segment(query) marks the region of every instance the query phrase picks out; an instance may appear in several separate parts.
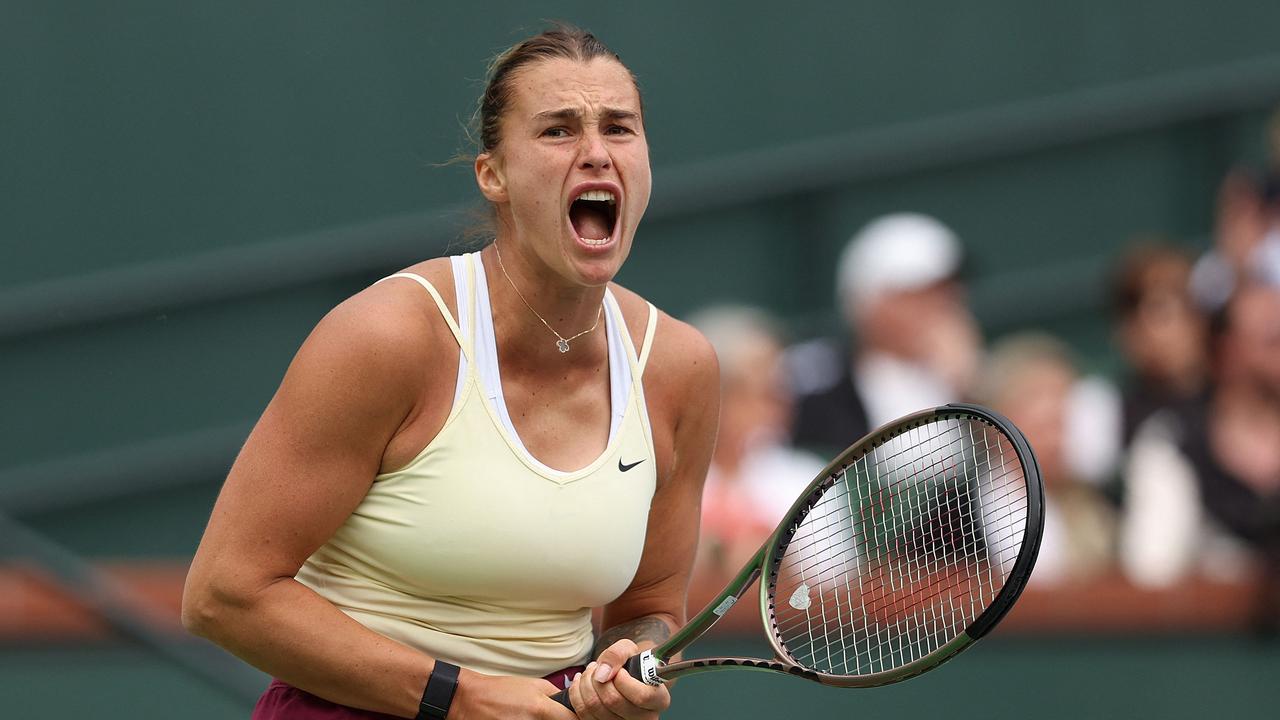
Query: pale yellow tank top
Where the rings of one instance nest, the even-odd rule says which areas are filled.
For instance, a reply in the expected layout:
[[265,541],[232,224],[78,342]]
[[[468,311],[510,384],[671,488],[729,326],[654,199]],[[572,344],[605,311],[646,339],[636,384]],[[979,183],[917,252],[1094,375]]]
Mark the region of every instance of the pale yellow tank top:
[[426,653],[480,672],[537,677],[587,661],[592,647],[591,609],[614,600],[630,583],[639,565],[656,478],[656,464],[641,379],[655,329],[656,313],[652,306],[641,352],[638,358],[616,303],[608,296],[606,310],[624,348],[632,379],[622,412],[605,450],[594,462],[574,472],[558,472],[541,465],[505,427],[476,370],[477,293],[486,291],[477,281],[478,254],[454,266],[466,268],[468,307],[458,306],[471,320],[465,336],[434,287],[418,275],[399,274],[419,283],[431,294],[459,342],[464,365],[451,413],[439,434],[404,468],[377,476],[366,496],[335,534],[303,564],[296,578],[366,627]]

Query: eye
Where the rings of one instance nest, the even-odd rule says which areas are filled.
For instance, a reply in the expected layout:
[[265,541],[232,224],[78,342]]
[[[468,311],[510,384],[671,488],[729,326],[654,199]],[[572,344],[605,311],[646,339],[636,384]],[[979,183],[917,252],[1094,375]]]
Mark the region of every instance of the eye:
[[556,138],[568,137],[568,131],[565,127],[557,126],[546,129],[542,132],[542,136]]
[[613,124],[606,128],[605,134],[610,135],[615,135],[634,134],[634,130],[626,126],[617,124]]

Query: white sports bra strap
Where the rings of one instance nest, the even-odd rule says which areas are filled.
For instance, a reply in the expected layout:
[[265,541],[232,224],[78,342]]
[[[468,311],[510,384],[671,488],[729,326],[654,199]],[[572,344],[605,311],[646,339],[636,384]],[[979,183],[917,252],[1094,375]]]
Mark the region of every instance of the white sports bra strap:
[[652,303],[647,303],[649,311],[647,326],[638,362],[640,372],[643,373],[652,347],[658,316],[656,309]]

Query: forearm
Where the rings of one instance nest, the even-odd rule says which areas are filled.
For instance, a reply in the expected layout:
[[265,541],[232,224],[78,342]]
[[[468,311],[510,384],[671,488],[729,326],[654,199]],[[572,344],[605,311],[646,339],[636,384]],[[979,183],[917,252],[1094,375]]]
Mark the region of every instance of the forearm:
[[653,613],[616,625],[605,630],[595,644],[593,655],[598,657],[604,650],[621,639],[630,639],[642,650],[654,647],[666,641],[677,627],[676,619],[667,613]]
[[225,593],[193,591],[184,607],[184,622],[192,632],[207,638],[265,672],[296,687],[336,703],[409,718],[416,716],[421,694],[435,662],[432,658],[365,628],[310,589],[291,578],[277,580],[252,595],[252,599],[228,597]]

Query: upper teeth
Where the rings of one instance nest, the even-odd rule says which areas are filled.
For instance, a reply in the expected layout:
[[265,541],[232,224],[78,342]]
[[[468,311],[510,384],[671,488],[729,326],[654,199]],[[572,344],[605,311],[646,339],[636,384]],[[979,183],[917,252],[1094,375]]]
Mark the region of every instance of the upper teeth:
[[610,191],[606,190],[589,190],[582,193],[577,199],[591,201],[603,201],[611,203],[616,203],[614,194]]

